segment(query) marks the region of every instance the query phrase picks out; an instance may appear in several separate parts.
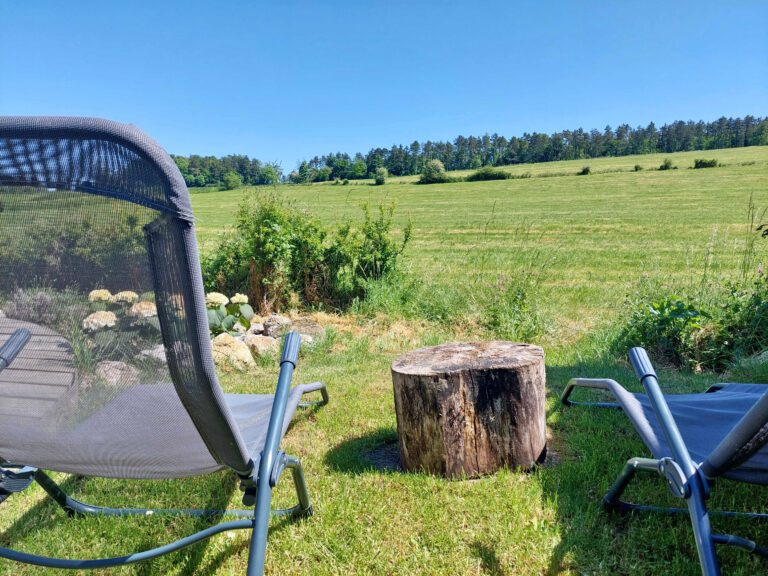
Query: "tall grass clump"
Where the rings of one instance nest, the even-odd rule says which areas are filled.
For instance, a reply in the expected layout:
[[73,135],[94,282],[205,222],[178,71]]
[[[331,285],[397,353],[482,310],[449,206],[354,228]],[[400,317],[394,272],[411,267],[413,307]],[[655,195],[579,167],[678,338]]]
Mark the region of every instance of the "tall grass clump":
[[328,307],[334,309],[345,309],[356,299],[364,298],[370,285],[396,269],[400,258],[410,239],[411,227],[407,225],[400,240],[393,233],[394,206],[380,206],[375,215],[364,205],[362,222],[346,221],[334,230],[327,230],[315,218],[285,202],[274,194],[252,193],[243,200],[237,212],[234,231],[222,236],[217,247],[202,260],[205,289],[228,293],[244,292],[263,314],[293,306]]
[[555,255],[540,247],[540,237],[531,233],[529,228],[523,226],[512,233],[510,241],[519,246],[513,259],[505,257],[503,262],[496,256],[483,251],[468,255],[475,263],[472,270],[467,272],[462,283],[446,283],[426,278],[407,268],[401,268],[369,287],[365,299],[357,302],[353,308],[358,313],[371,316],[381,313],[391,316],[425,320],[456,328],[478,328],[489,337],[527,341],[535,341],[547,332],[548,319],[539,306],[544,299],[544,282],[555,261]]

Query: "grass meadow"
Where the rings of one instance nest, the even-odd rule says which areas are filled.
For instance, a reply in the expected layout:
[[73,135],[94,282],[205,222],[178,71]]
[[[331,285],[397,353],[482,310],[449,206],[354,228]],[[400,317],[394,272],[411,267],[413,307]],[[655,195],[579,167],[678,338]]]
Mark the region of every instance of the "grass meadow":
[[[640,389],[626,363],[605,354],[605,341],[625,308],[626,297],[651,284],[675,287],[711,286],[740,274],[749,235],[748,210],[750,199],[758,209],[768,206],[768,147],[586,160],[509,167],[510,172],[532,174],[527,179],[420,186],[411,178],[390,178],[384,187],[358,183],[277,187],[277,192],[328,224],[359,217],[361,204],[396,203],[396,227],[413,222],[413,239],[406,252],[407,273],[425,282],[424,292],[449,307],[481,290],[492,295],[499,283],[533,271],[538,275],[537,305],[545,329],[538,341],[547,352],[549,460],[533,473],[505,470],[477,480],[452,482],[427,475],[377,470],[365,454],[396,441],[394,406],[389,367],[396,356],[417,347],[455,340],[494,337],[494,331],[469,318],[406,314],[380,307],[347,314],[313,313],[330,330],[327,339],[303,353],[295,379],[327,381],[331,404],[298,415],[282,446],[303,459],[316,515],[307,521],[272,521],[267,557],[268,574],[457,574],[503,576],[538,574],[699,574],[693,537],[687,516],[610,516],[601,510],[601,497],[629,457],[649,455],[620,412],[560,407],[556,398],[572,376],[611,376],[635,391]],[[109,556],[158,545],[204,526],[201,520],[177,518],[69,519],[36,488],[8,500],[0,510],[0,543],[31,552],[77,557]],[[128,482],[56,476],[82,500],[115,506],[239,506],[239,493],[232,475],[219,474],[180,482]],[[249,543],[244,533],[233,533],[153,562],[104,574],[244,574]],[[194,190],[192,197],[202,252],[212,249],[219,233],[229,225],[243,191]],[[768,489],[718,482],[710,506],[743,510],[755,505],[765,511]],[[249,374],[222,373],[222,385],[231,392],[270,392],[277,376],[276,362],[263,362]],[[716,375],[663,370],[660,377],[667,391],[700,391],[719,379]],[[719,549],[725,573],[754,575],[768,571],[767,563],[740,550]],[[672,498],[657,476],[636,481],[626,494],[629,499],[670,503]],[[768,545],[768,525],[714,517],[715,530],[740,534]],[[277,505],[292,503],[292,484],[286,476],[276,491]],[[41,574],[38,568],[0,563],[1,574]],[[693,158],[717,158],[722,167],[692,170]],[[768,253],[768,240],[756,243],[756,264]],[[679,169],[655,170],[668,156]],[[587,164],[593,172],[587,176],[574,175]]]

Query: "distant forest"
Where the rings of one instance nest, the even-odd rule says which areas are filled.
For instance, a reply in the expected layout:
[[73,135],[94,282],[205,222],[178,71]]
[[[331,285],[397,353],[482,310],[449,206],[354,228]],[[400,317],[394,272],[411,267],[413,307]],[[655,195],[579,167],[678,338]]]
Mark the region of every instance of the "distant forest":
[[220,158],[209,156],[173,156],[188,186],[225,186],[269,184],[287,180],[296,183],[371,178],[378,167],[385,167],[390,174],[396,176],[419,174],[427,160],[440,159],[448,170],[476,169],[481,167],[638,154],[659,153],[768,145],[768,118],[747,116],[743,118],[721,118],[712,122],[677,121],[659,128],[652,122],[646,126],[633,128],[626,124],[613,128],[606,126],[604,130],[569,130],[548,134],[534,132],[508,138],[497,134],[477,136],[458,136],[452,142],[415,141],[409,145],[394,145],[390,148],[375,148],[364,154],[331,153],[304,161],[286,177],[278,164],[261,162],[244,155],[231,155]]

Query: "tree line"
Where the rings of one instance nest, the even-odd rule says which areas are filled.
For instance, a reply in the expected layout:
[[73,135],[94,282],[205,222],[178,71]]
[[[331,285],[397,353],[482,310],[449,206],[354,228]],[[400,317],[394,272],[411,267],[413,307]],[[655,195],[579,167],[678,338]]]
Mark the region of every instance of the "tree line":
[[[285,179],[278,164],[265,164],[241,155],[232,155],[221,158],[193,156],[173,156],[189,186],[220,185],[230,187],[240,181],[245,185],[266,184],[286,180],[296,183],[351,179],[372,178],[378,168],[383,167],[393,176],[418,175],[429,160],[440,160],[447,170],[477,169],[481,167],[638,154],[659,153],[768,145],[768,119],[748,115],[743,118],[720,118],[712,122],[676,121],[658,128],[653,122],[633,128],[626,123],[614,128],[607,126],[602,130],[566,130],[550,134],[534,132],[508,138],[498,134],[465,137],[460,135],[452,141],[415,141],[408,145],[394,145],[390,148],[373,148],[366,154],[332,153],[301,162]],[[229,182],[224,178],[229,173]]]
[[216,186],[222,186],[226,188],[233,188],[242,185],[255,185],[272,184],[281,181],[283,175],[280,165],[276,163],[263,163],[257,159],[252,159],[245,155],[230,155],[222,157],[192,155],[188,157],[176,155],[171,155],[189,187]]

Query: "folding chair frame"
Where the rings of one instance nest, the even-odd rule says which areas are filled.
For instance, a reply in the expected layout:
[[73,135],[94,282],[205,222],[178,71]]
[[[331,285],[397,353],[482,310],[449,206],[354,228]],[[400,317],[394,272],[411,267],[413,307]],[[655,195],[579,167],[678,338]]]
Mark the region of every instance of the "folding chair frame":
[[[639,458],[630,458],[603,499],[603,503],[608,511],[629,512],[634,511],[645,512],[689,513],[701,568],[704,576],[719,576],[721,572],[715,549],[715,544],[724,544],[739,547],[768,559],[768,549],[759,546],[753,541],[734,535],[712,533],[710,515],[735,516],[757,519],[768,519],[768,514],[708,511],[706,502],[710,494],[709,483],[703,467],[693,462],[658,383],[658,378],[644,349],[634,347],[630,352],[630,358],[637,377],[641,380],[673,456],[659,459]],[[621,500],[622,494],[635,475],[637,471],[657,473],[664,478],[670,490],[675,497],[685,500],[687,508],[673,508],[650,506],[631,503]],[[573,402],[570,397],[575,388],[589,388],[611,392],[613,387],[620,386],[615,380],[575,378],[569,381],[561,397],[562,403],[567,406],[579,405],[606,408],[621,408],[621,403],[603,402]],[[716,385],[708,388],[707,393],[716,392],[720,387]]]
[[[71,515],[131,516],[168,515],[203,517],[218,515],[235,516],[241,519],[218,524],[160,547],[120,557],[89,560],[60,559],[34,555],[0,547],[0,557],[28,564],[59,569],[95,569],[121,566],[155,558],[181,549],[228,530],[252,530],[247,571],[248,576],[257,576],[263,573],[269,520],[270,516],[309,517],[313,513],[300,460],[279,450],[279,446],[293,372],[297,362],[301,336],[290,332],[285,338],[280,365],[280,371],[265,444],[258,466],[253,468],[250,475],[240,477],[240,488],[244,492],[243,505],[252,506],[253,510],[154,509],[131,508],[123,509],[95,506],[78,501],[69,495],[43,471],[33,468],[0,463],[0,478],[14,488],[8,492],[0,491],[0,503],[12,493],[25,488],[33,481],[40,485],[52,499]],[[289,509],[271,509],[272,491],[286,467],[291,470],[299,504]],[[303,407],[326,404],[329,398],[324,383],[316,382],[298,386],[302,395],[316,391],[321,393],[322,400],[298,404]]]

